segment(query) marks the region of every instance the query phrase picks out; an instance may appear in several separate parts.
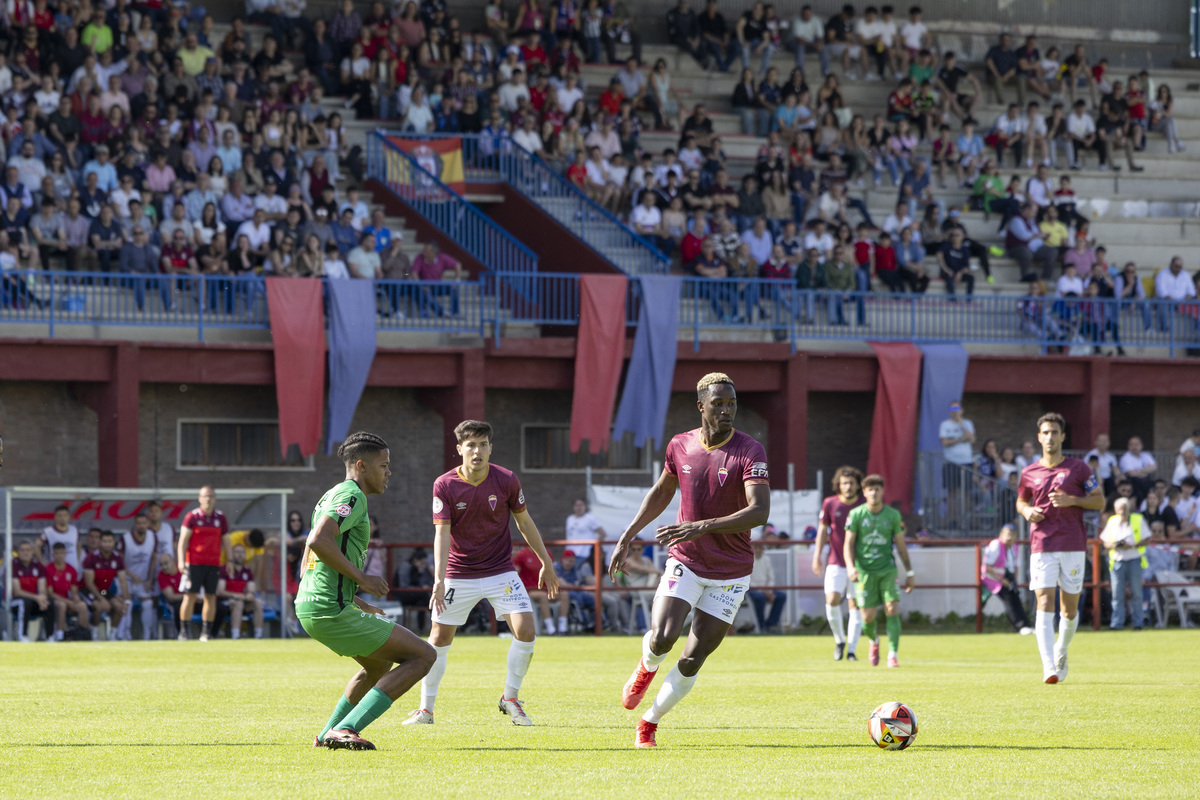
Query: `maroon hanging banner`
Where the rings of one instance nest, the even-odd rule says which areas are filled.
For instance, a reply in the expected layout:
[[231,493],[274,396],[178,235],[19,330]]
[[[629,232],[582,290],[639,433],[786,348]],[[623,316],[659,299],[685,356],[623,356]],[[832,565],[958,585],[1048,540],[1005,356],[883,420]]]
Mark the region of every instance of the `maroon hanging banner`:
[[317,452],[321,435],[325,377],[325,324],[322,297],[322,281],[305,278],[269,277],[266,281],[269,316],[274,348],[274,366],[279,422],[280,447],[284,456],[290,444],[297,444],[304,458]]
[[627,277],[618,275],[581,275],[580,280],[580,311],[570,432],[570,451],[578,452],[584,439],[589,440],[591,452],[607,451],[625,347],[625,300],[627,288]]
[[877,356],[878,372],[867,471],[882,476],[885,482],[884,499],[889,504],[899,500],[903,513],[910,513],[913,493],[922,355],[920,350],[911,343],[867,342]]

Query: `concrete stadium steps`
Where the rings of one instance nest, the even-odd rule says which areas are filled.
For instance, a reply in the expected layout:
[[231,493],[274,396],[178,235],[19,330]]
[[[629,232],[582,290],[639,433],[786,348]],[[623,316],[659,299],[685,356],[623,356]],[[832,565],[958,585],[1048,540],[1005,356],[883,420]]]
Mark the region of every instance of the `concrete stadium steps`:
[[595,225],[587,224],[600,216],[595,212],[586,212],[582,215],[577,211],[579,204],[572,198],[530,195],[529,198],[582,242],[586,243],[598,251],[628,274],[635,275],[641,271],[643,259],[643,250],[630,246],[612,246],[608,244],[609,232]]

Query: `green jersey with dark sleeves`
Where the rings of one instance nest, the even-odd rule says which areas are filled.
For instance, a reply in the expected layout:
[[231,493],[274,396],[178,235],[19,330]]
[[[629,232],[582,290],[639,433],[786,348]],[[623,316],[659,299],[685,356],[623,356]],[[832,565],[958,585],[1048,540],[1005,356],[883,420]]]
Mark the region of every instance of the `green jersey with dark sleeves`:
[[[322,516],[334,519],[338,526],[337,544],[342,554],[361,570],[363,566],[370,537],[370,529],[366,497],[356,482],[348,480],[330,489],[316,505],[311,521],[311,529],[315,529]],[[359,585],[320,560],[315,553],[309,550],[295,603],[296,616],[302,618],[320,618],[335,617],[352,602]]]

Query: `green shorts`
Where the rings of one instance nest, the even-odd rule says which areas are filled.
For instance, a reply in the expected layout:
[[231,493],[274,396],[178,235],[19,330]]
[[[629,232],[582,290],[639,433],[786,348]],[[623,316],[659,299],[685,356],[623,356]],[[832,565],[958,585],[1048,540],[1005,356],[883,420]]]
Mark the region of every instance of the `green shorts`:
[[337,617],[308,618],[300,617],[299,622],[309,635],[341,656],[351,657],[368,656],[378,650],[389,638],[395,626],[393,622],[362,611],[355,605],[350,604]]
[[860,573],[855,585],[855,599],[859,608],[874,608],[886,602],[899,602],[900,594],[896,582],[898,572],[895,568],[876,574]]

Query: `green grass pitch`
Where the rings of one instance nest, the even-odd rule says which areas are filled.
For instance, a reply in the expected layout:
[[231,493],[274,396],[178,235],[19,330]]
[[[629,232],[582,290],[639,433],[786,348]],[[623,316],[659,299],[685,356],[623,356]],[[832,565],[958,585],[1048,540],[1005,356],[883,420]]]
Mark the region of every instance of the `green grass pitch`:
[[[902,642],[900,670],[831,660],[830,637],[730,637],[705,667],[692,693],[660,724],[657,750],[632,749],[635,713],[619,707],[620,692],[641,651],[637,638],[542,638],[521,694],[536,727],[516,729],[495,708],[504,678],[507,641],[464,636],[452,648],[433,726],[402,728],[399,723],[417,703],[414,690],[365,733],[381,749],[372,753],[314,750],[310,741],[327,717],[354,666],[311,641],[0,645],[0,692],[8,742],[0,762],[0,797],[291,798],[348,796],[385,797],[725,798],[794,797],[1196,797],[1200,758],[1192,715],[1200,705],[1200,665],[1195,631],[1173,630],[1117,634],[1080,631],[1072,647],[1069,681],[1059,686],[1043,686],[1034,640],[1013,635],[909,635]],[[921,731],[908,751],[888,752],[875,749],[866,733],[866,717],[877,703],[904,700],[917,712]]]

